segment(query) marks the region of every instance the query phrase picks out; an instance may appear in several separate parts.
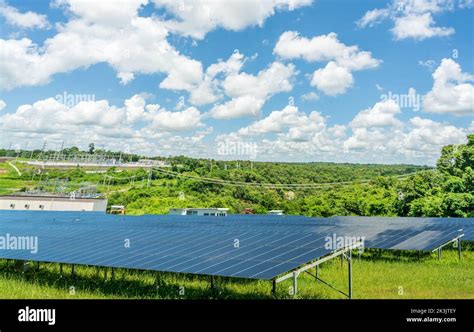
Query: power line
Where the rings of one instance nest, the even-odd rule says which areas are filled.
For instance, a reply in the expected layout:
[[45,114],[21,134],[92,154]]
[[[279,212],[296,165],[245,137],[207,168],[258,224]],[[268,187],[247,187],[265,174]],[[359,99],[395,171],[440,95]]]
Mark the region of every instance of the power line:
[[[297,189],[318,188],[330,185],[344,185],[358,183],[366,183],[371,181],[374,179],[366,179],[350,181],[331,182],[317,183],[292,183],[286,184],[268,183],[248,182],[227,180],[212,178],[189,175],[184,174],[159,168],[153,168],[157,171],[170,176],[179,177],[190,179],[197,181],[208,183],[242,187],[248,186],[249,187],[261,187],[275,189]],[[409,176],[417,172],[407,173],[408,174],[396,175],[392,177],[399,178]]]

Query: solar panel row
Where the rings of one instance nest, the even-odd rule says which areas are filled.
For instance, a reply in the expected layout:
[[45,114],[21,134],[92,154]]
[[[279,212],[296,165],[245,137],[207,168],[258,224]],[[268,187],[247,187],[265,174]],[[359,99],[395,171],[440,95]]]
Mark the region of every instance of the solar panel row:
[[32,253],[26,250],[0,250],[0,257],[4,258],[139,269],[259,279],[270,279],[331,253],[335,248],[335,243],[328,247],[329,240],[350,238],[357,239],[364,238],[366,247],[374,248],[412,250],[431,250],[459,236],[458,226],[447,226],[430,222],[366,222],[357,223],[352,219],[311,218],[292,216],[231,216],[225,217],[163,216],[147,215],[138,217],[108,215],[93,213],[30,211],[0,211],[0,233],[21,236],[37,236],[39,240],[38,253]]
[[367,223],[371,224],[376,223],[409,223],[413,224],[424,223],[432,223],[433,225],[437,225],[441,227],[457,227],[463,230],[464,235],[462,240],[470,241],[474,241],[474,218],[456,218],[452,217],[446,218],[427,218],[405,217],[372,217],[350,216],[340,216],[329,218],[340,222],[347,223],[349,222],[361,224],[363,223]]

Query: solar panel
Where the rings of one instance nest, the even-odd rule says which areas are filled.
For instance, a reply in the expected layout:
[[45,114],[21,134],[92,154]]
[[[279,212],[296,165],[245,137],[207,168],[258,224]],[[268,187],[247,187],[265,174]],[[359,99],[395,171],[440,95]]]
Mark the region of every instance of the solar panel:
[[139,217],[70,212],[28,211],[0,211],[0,235],[9,234],[17,236],[38,236],[39,246],[37,254],[26,250],[0,250],[0,257],[4,258],[136,269],[269,280],[331,253],[335,247],[325,247],[331,237],[365,237],[365,247],[407,250],[430,250],[453,239],[460,234],[457,226],[450,226],[429,222],[375,222],[371,221],[357,222],[353,219],[338,219],[289,216],[257,216],[235,215],[224,217],[145,215]]
[[474,218],[461,218],[449,217],[445,218],[423,217],[374,217],[352,216],[340,216],[329,218],[338,222],[347,223],[368,223],[372,224],[377,223],[377,224],[384,223],[410,223],[414,225],[421,223],[430,223],[442,227],[457,227],[463,230],[464,235],[462,240],[469,241],[474,241]]

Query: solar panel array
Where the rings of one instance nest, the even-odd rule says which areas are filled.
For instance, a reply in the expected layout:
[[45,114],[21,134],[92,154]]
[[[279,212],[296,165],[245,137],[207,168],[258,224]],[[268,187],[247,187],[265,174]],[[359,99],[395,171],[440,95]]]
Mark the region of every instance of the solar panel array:
[[127,268],[160,271],[258,279],[271,279],[333,252],[334,246],[327,248],[328,240],[349,237],[357,239],[364,237],[366,247],[374,248],[412,250],[431,250],[451,240],[460,234],[458,225],[447,225],[430,222],[378,222],[366,221],[358,223],[349,218],[313,218],[294,216],[260,216],[232,215],[225,217],[181,216],[162,215],[122,216],[93,213],[34,211],[0,211],[0,236],[38,236],[38,253],[25,250],[0,250],[0,257],[14,259]]
[[474,241],[474,218],[461,218],[451,217],[445,218],[423,217],[374,217],[352,216],[339,216],[330,218],[343,223],[353,222],[361,224],[364,223],[372,223],[370,224],[379,223],[412,223],[410,224],[429,223],[443,227],[457,227],[463,230],[464,235],[462,240],[470,241]]

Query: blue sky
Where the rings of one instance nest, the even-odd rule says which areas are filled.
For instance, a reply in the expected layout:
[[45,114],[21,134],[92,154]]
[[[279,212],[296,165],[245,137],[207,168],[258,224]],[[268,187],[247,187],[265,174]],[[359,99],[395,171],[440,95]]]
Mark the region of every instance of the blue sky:
[[473,2],[452,0],[352,1],[269,0],[260,2],[237,0],[228,1],[109,0],[97,5],[94,1],[74,0],[50,1],[0,1],[0,142],[2,147],[40,147],[45,140],[50,148],[75,145],[83,147],[92,142],[101,147],[152,155],[185,155],[223,159],[236,159],[434,164],[442,145],[462,143],[473,127]]

